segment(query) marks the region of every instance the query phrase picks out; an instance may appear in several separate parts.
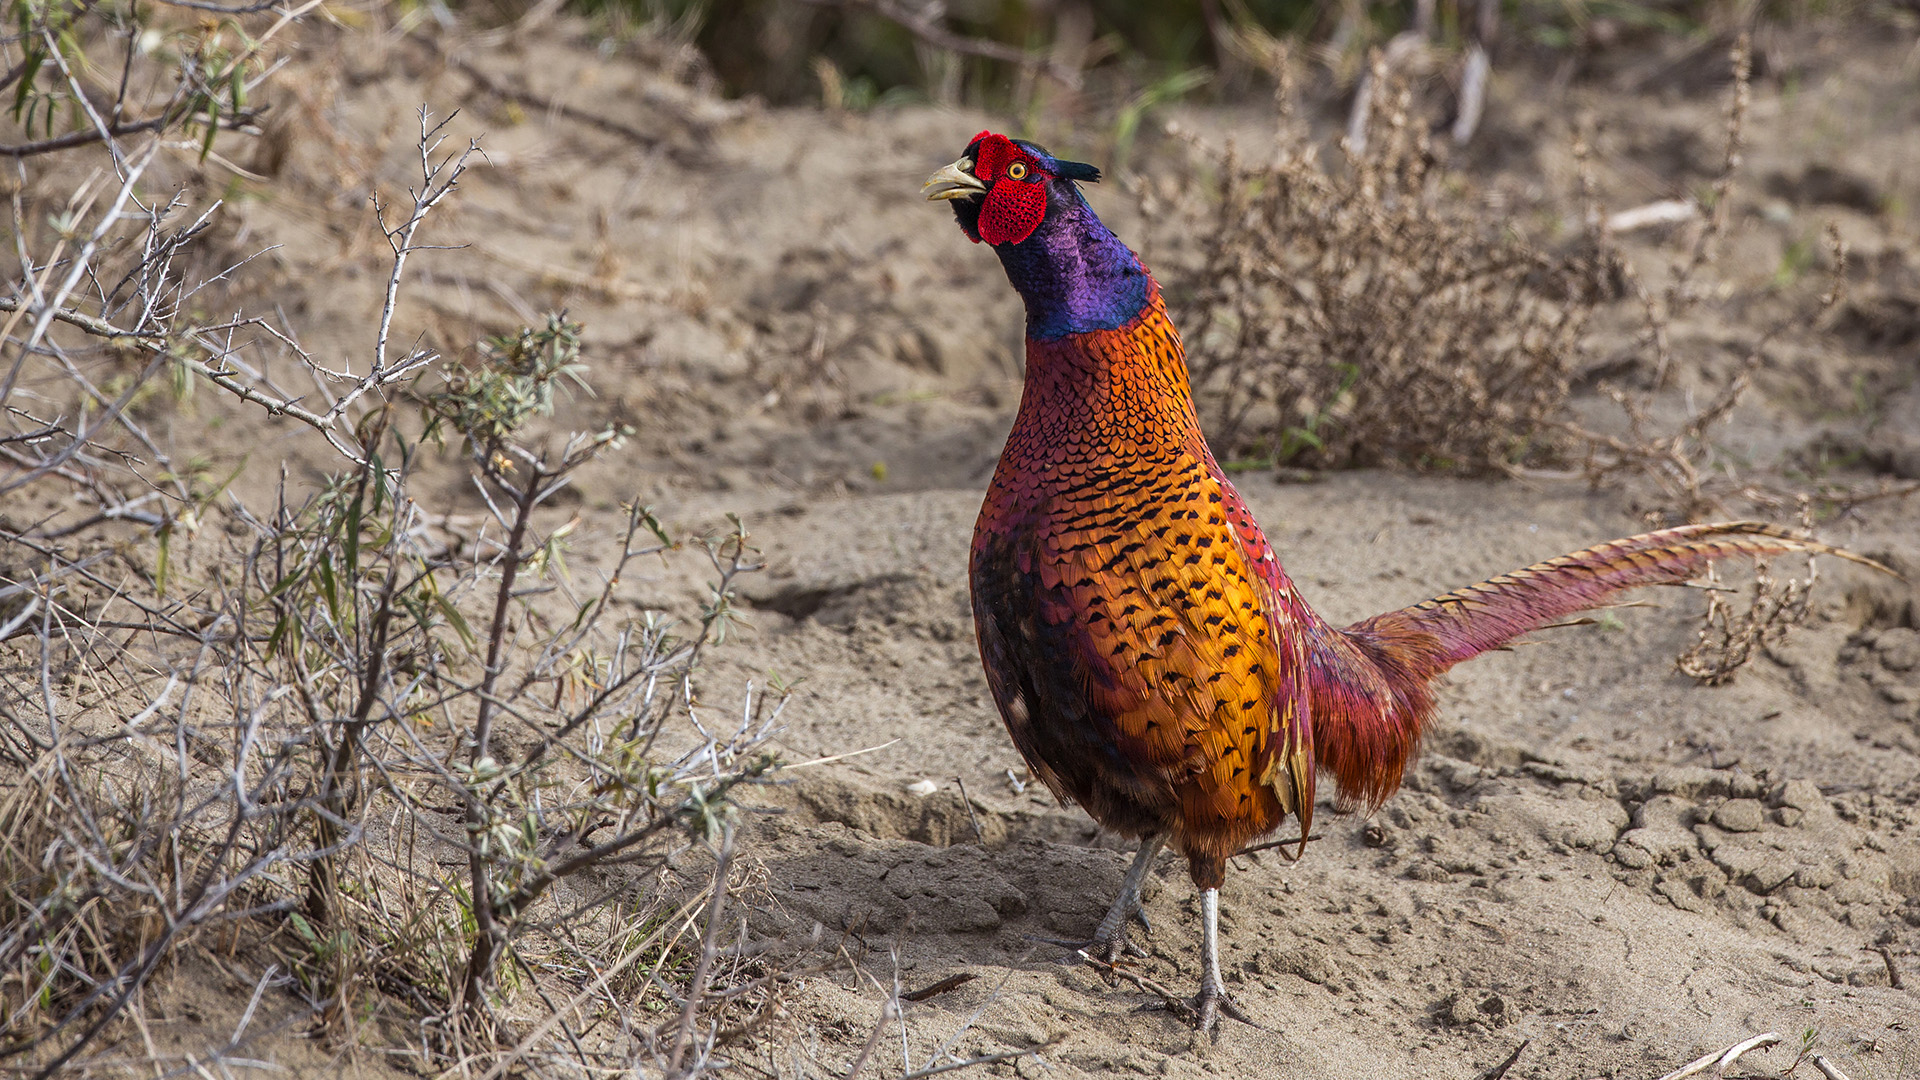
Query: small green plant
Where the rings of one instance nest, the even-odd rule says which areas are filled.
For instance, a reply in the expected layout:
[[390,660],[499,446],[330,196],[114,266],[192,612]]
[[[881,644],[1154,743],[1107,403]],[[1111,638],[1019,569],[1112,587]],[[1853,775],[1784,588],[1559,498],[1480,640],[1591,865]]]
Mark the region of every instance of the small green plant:
[[446,388],[428,397],[426,439],[434,439],[450,429],[478,451],[491,453],[534,416],[552,416],[556,389],[563,381],[590,393],[583,376],[586,366],[579,361],[581,327],[561,314],[551,315],[543,326],[525,328],[512,337],[493,337],[482,344],[477,362],[466,369],[445,373]]
[[1819,1030],[1814,1027],[1808,1027],[1802,1030],[1795,1058],[1782,1073],[1782,1077],[1792,1077],[1797,1069],[1808,1059],[1819,1036]]
[[1360,375],[1358,365],[1346,364],[1340,366],[1344,373],[1340,383],[1331,400],[1318,408],[1301,424],[1283,428],[1276,454],[1277,463],[1285,464],[1310,451],[1317,452],[1325,450],[1325,444],[1318,434],[1321,427],[1330,419],[1350,410],[1352,390]]

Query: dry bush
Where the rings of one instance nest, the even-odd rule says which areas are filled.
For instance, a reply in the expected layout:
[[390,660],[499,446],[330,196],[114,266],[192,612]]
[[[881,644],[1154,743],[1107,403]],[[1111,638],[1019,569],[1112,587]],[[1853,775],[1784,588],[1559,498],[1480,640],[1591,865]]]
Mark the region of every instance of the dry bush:
[[[559,417],[587,374],[577,327],[561,316],[478,346],[464,365],[400,340],[393,318],[432,214],[454,195],[476,148],[449,147],[424,109],[407,198],[374,204],[368,234],[387,243],[385,302],[365,314],[365,352],[316,357],[286,314],[207,316],[244,290],[249,256],[221,260],[204,250],[218,204],[180,179],[179,135],[217,155],[217,134],[253,123],[245,99],[271,72],[261,45],[298,22],[282,10],[236,11],[180,38],[138,12],[23,3],[19,36],[0,39],[6,86],[32,107],[33,138],[8,145],[22,174],[0,320],[0,724],[0,1067],[35,1077],[123,1064],[152,978],[213,933],[264,971],[233,1032],[185,1061],[145,1046],[154,1072],[223,1070],[246,1054],[263,994],[278,993],[299,1023],[347,1046],[364,1042],[370,1016],[408,1021],[415,1067],[507,1068],[528,1055],[583,1071],[632,1070],[686,1077],[718,1067],[714,1052],[766,1022],[791,975],[736,948],[722,933],[756,886],[755,860],[737,835],[734,795],[774,768],[763,748],[785,696],[748,687],[746,707],[724,719],[703,709],[694,683],[704,655],[730,636],[734,581],[759,565],[741,524],[709,537],[674,537],[637,505],[611,530],[550,505],[585,464],[621,450],[621,429],[567,433]],[[249,503],[198,452],[187,423],[167,436],[148,427],[196,387],[221,410],[261,410],[309,429],[287,444],[324,478],[305,496],[289,486]],[[637,612],[618,602],[620,575],[638,560],[705,558],[706,604]],[[83,113],[86,51],[135,71],[109,117]],[[485,513],[456,514],[450,490],[478,489]],[[88,168],[58,206],[39,201]],[[141,52],[146,28],[168,46]]]
[[1432,469],[1503,470],[1550,454],[1595,292],[1588,260],[1540,254],[1513,237],[1484,209],[1445,195],[1405,86],[1387,83],[1384,67],[1376,75],[1389,90],[1373,97],[1373,138],[1339,170],[1323,168],[1311,143],[1286,121],[1287,79],[1281,78],[1283,118],[1274,153],[1264,162],[1250,161],[1230,148],[1210,155],[1221,186],[1199,232],[1200,264],[1179,276],[1169,293],[1216,447],[1232,457],[1317,466],[1396,464]]
[[[1654,290],[1628,259],[1610,225],[1612,219],[1598,201],[1586,134],[1576,134],[1573,145],[1590,239],[1606,272],[1636,303],[1640,321],[1627,369],[1645,372],[1645,387],[1636,393],[1608,381],[1599,388],[1617,407],[1625,429],[1616,435],[1568,422],[1567,429],[1583,448],[1583,475],[1596,488],[1627,478],[1652,480],[1666,506],[1653,515],[1692,521],[1723,511],[1727,480],[1731,478],[1712,441],[1711,432],[1733,414],[1773,338],[1794,325],[1818,321],[1797,311],[1761,334],[1712,398],[1664,426],[1650,420],[1677,364],[1672,345],[1671,323],[1701,302],[1698,274],[1714,263],[1731,218],[1732,198],[1746,143],[1746,121],[1751,102],[1751,55],[1749,38],[1743,34],[1735,39],[1728,58],[1734,82],[1726,106],[1722,166],[1711,188],[1710,205],[1703,215],[1687,203],[1686,212],[1697,217],[1691,237],[1667,268],[1665,285]],[[1820,302],[1821,314],[1833,306],[1844,283],[1845,249],[1830,227],[1828,239],[1834,286]]]

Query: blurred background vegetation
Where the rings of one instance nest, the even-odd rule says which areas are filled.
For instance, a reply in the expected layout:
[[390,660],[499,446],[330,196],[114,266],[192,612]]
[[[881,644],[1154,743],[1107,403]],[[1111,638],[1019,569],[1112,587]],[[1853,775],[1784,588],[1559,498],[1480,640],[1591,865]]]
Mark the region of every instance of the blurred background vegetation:
[[[786,104],[821,100],[854,107],[930,99],[998,107],[1019,106],[1029,98],[1022,81],[1052,77],[1098,99],[1175,81],[1192,91],[1201,81],[1191,72],[1213,72],[1209,93],[1225,96],[1242,87],[1248,54],[1260,41],[1292,40],[1347,84],[1361,75],[1368,50],[1411,30],[1441,52],[1462,50],[1479,37],[1505,61],[1579,68],[1596,54],[1666,36],[1700,36],[1761,21],[1916,7],[1911,2],[1863,3],[1853,0],[1173,0],[1152,3],[1109,0],[575,0],[576,7],[615,23],[671,26],[701,49],[726,92]],[[956,40],[1044,60],[1019,63],[948,47]]]

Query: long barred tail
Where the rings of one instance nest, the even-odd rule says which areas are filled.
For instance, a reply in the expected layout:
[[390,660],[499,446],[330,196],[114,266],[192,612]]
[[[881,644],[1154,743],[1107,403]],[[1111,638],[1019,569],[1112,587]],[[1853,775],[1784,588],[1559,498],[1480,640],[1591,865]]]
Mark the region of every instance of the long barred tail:
[[1336,630],[1321,625],[1312,635],[1312,713],[1319,763],[1337,777],[1343,799],[1376,805],[1395,790],[1432,711],[1430,680],[1448,668],[1577,612],[1603,606],[1624,590],[1645,586],[1681,584],[1698,576],[1712,563],[1733,556],[1764,557],[1793,552],[1827,554],[1893,573],[1877,562],[1764,523],[1738,522],[1683,526],[1605,543],[1502,575]]
[[1613,541],[1504,574],[1353,625],[1346,631],[1395,638],[1405,635],[1432,635],[1422,665],[1432,675],[1576,612],[1602,606],[1622,591],[1643,586],[1680,584],[1699,576],[1714,562],[1733,556],[1764,557],[1794,552],[1832,555],[1889,572],[1877,562],[1758,521],[1683,526]]

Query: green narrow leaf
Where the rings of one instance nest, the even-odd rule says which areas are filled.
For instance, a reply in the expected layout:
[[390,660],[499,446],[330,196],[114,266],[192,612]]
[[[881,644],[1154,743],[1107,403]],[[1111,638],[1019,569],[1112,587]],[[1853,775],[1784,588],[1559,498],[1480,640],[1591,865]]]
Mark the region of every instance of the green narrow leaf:
[[275,584],[267,595],[267,599],[276,599],[305,580],[307,576],[303,567],[297,567],[285,577]]
[[644,525],[649,531],[661,544],[669,547],[673,546],[673,542],[667,533],[663,525],[649,507],[642,507],[639,511]]
[[16,120],[20,119],[23,110],[32,94],[32,88],[38,71],[44,62],[45,54],[35,50],[29,50],[28,54],[23,60],[23,67],[21,79],[17,85],[14,112]]
[[340,614],[334,572],[329,558],[323,553],[316,558],[315,573],[322,597],[326,601],[331,615],[336,622],[340,622]]
[[200,499],[200,506],[209,505],[222,494],[244,470],[249,455],[243,455],[240,462],[230,474]]
[[266,644],[266,652],[270,654],[276,651],[286,636],[291,627],[291,619],[283,615],[275,624]]
[[476,645],[476,637],[461,614],[443,595],[435,591],[432,598],[436,606],[470,649]]
[[370,512],[376,515],[380,514],[387,494],[387,475],[381,458],[378,452],[368,454],[369,466],[374,472],[374,498]]
[[156,594],[164,599],[168,579],[170,555],[170,543],[174,522],[168,521],[158,532],[158,557],[156,569]]
[[290,912],[290,920],[296,932],[309,947],[317,953],[321,947],[320,938],[306,919],[299,912]]
[[363,490],[357,490],[347,512],[344,533],[344,544],[345,558],[344,569],[350,580],[358,579],[360,569],[358,560],[363,506]]

